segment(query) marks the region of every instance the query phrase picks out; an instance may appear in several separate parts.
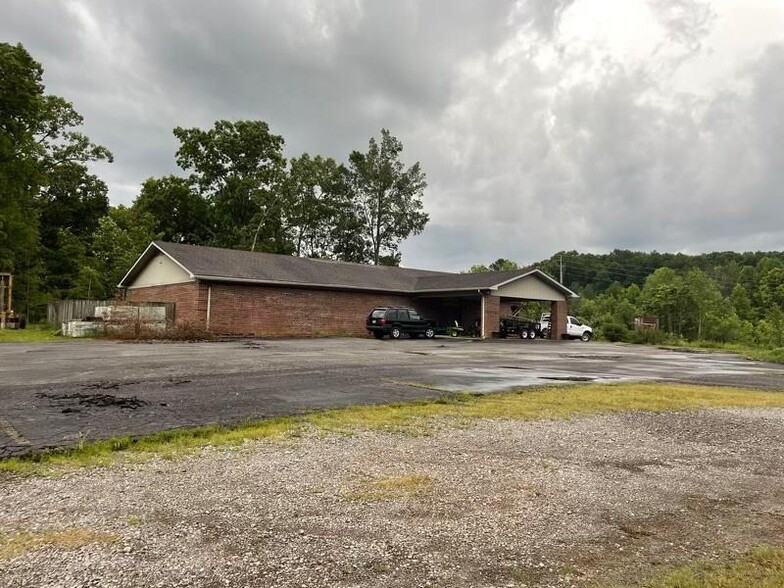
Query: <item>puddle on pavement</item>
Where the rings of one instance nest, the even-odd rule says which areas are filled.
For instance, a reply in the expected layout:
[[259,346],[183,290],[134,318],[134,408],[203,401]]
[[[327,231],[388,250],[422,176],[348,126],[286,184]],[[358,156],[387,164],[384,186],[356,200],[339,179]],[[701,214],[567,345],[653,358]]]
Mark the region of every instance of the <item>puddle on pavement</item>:
[[508,366],[496,368],[459,368],[430,370],[431,380],[420,383],[448,391],[464,391],[480,393],[495,392],[517,388],[541,385],[556,381],[562,383],[581,383],[588,382],[599,383],[620,382],[639,378],[612,376],[590,376],[539,371]]

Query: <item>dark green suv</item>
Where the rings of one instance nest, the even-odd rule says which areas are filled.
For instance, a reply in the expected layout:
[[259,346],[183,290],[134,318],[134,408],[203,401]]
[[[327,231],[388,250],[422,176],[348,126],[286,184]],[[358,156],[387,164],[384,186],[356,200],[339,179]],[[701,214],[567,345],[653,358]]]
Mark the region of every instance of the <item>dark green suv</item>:
[[432,339],[435,335],[436,322],[423,318],[414,308],[404,307],[378,307],[373,309],[367,317],[366,329],[378,339],[382,339],[386,334],[392,339],[398,339],[403,334],[407,334],[412,338],[422,336]]

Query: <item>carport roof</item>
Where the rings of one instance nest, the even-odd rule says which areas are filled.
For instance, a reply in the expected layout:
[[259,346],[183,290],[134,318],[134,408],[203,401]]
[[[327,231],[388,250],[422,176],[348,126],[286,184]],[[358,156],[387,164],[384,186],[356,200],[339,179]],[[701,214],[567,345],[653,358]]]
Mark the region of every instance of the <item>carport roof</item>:
[[568,296],[576,296],[573,292],[537,268],[527,268],[515,271],[462,274],[397,267],[377,266],[336,261],[304,258],[283,255],[156,241],[152,242],[120,282],[119,287],[129,287],[148,263],[158,255],[165,255],[184,270],[193,279],[212,281],[338,289],[349,289],[407,294],[439,292],[494,290],[503,285],[529,275],[535,275]]

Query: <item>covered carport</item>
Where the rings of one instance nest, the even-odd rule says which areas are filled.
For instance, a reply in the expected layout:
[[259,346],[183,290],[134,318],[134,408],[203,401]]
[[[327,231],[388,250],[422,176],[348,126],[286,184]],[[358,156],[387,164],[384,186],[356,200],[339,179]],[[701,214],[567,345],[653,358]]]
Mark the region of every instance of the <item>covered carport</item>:
[[[550,339],[560,339],[566,332],[567,300],[578,295],[541,270],[528,268],[509,272],[498,272],[425,277],[418,280],[415,299],[422,312],[438,321],[441,325],[452,325],[456,321],[467,330],[476,330],[476,335],[482,338],[491,338],[498,329],[500,318],[512,314],[513,308],[524,301],[550,302],[551,322]],[[529,317],[536,320],[540,317]]]

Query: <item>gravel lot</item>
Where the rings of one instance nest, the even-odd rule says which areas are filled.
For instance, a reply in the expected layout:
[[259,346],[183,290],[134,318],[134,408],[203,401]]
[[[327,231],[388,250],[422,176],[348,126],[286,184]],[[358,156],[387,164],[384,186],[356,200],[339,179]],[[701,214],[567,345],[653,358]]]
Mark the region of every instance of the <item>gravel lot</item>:
[[487,587],[494,586],[587,586],[594,578],[624,581],[692,559],[714,557],[762,543],[781,543],[784,530],[784,409],[729,410],[663,414],[631,413],[563,421],[478,421],[469,426],[443,421],[426,436],[365,432],[351,436],[315,434],[283,443],[251,443],[236,449],[211,449],[188,459],[84,471],[53,479],[0,478],[0,532],[86,529],[116,537],[116,542],[98,542],[73,550],[45,546],[0,562],[0,585],[9,587],[154,586],[342,587],[413,586]]

